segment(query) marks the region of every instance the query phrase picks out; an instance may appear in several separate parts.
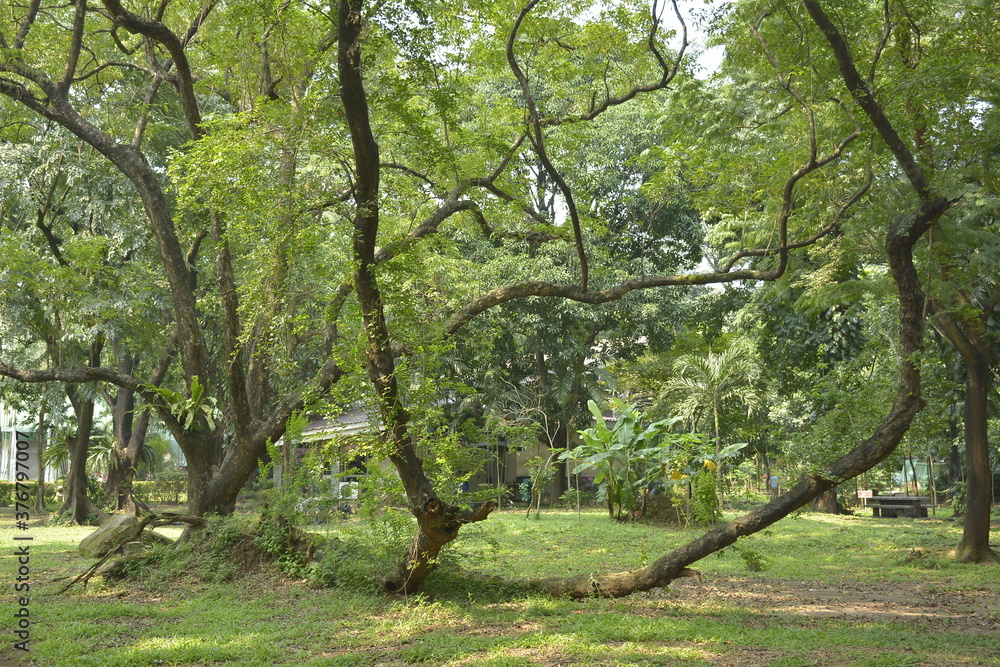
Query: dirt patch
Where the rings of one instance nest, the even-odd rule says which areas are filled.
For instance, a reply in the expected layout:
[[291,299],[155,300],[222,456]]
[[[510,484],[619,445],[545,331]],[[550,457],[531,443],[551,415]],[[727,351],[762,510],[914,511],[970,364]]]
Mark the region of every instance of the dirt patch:
[[28,652],[22,651],[9,647],[5,647],[0,652],[0,667],[21,667],[30,664],[30,657]]
[[263,555],[253,544],[255,537],[249,535],[242,538],[232,550],[232,562],[236,563],[242,572],[251,574],[260,572],[264,564],[273,560]]
[[760,615],[793,615],[810,618],[834,618],[856,623],[875,622],[911,622],[933,629],[947,629],[951,632],[978,633],[1000,633],[1000,598],[995,591],[944,591],[922,584],[841,582],[834,585],[811,582],[773,580],[765,578],[710,577],[702,583],[679,581],[672,585],[668,594],[683,602],[702,605],[713,600],[752,611]]

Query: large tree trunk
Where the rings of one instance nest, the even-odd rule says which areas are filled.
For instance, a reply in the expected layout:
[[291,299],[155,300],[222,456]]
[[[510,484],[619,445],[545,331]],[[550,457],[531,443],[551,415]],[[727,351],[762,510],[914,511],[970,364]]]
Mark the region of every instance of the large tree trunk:
[[[124,440],[125,446],[117,469],[109,473],[108,481],[106,487],[106,498],[113,499],[117,510],[136,513],[140,503],[136,500],[133,490],[133,482],[138,470],[142,450],[148,430],[150,414],[144,411],[135,418],[131,429]],[[116,446],[118,442],[116,433]]]
[[[988,402],[990,386],[990,367],[986,355],[978,355],[973,359],[966,359],[967,371],[965,405],[965,434],[967,474],[967,497],[963,535],[957,548],[957,558],[963,562],[997,561],[998,557],[990,548],[989,543],[992,494],[992,473],[989,462],[988,427]],[[988,341],[984,347],[988,351]]]
[[841,514],[843,511],[839,504],[835,487],[826,491],[813,500],[810,504],[810,508],[814,511],[831,514]]
[[402,561],[398,564],[394,571],[385,576],[382,581],[383,591],[390,594],[413,594],[421,591],[427,577],[437,566],[437,557],[443,547],[456,538],[460,527],[466,523],[484,520],[494,508],[494,504],[490,501],[471,511],[449,505],[437,499],[433,499],[416,511],[411,508],[418,521],[418,530]]
[[[965,364],[964,424],[966,463],[966,503],[963,536],[956,550],[956,557],[963,562],[998,561],[998,556],[989,548],[990,516],[992,497],[992,474],[989,461],[988,426],[988,406],[991,387],[991,360],[988,321],[993,308],[984,309],[976,315],[969,312],[973,307],[966,295],[960,291],[954,297],[954,309],[948,309],[933,300],[937,330],[960,352]],[[954,462],[956,450],[952,457]]]
[[188,486],[187,491],[187,502],[188,512],[195,516],[201,516],[205,514],[215,512],[227,515],[231,510],[228,500],[235,501],[235,493],[227,496],[225,488],[219,488],[216,462],[215,441],[214,434],[203,429],[185,435],[182,447],[187,463]]

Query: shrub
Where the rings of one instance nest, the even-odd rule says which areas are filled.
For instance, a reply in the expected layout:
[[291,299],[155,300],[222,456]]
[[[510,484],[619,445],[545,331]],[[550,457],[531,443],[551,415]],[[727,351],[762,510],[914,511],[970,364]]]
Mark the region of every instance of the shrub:
[[359,590],[378,591],[381,585],[381,575],[392,570],[400,559],[408,543],[412,540],[414,529],[414,520],[405,511],[389,510],[364,521],[343,526],[338,537],[318,546],[318,551],[322,552],[322,559],[310,565],[309,578],[310,584],[316,587],[337,587]]
[[123,559],[104,575],[113,579],[144,579],[151,587],[168,587],[178,580],[194,579],[211,583],[230,581],[247,572],[253,572],[268,566],[277,567],[282,573],[301,578],[305,570],[306,555],[309,545],[305,535],[275,513],[258,514],[236,514],[224,517],[214,516],[207,517],[205,527],[193,533],[186,543],[158,546],[144,554]]
[[133,481],[132,486],[134,495],[144,501],[161,504],[179,504],[186,499],[187,476],[185,472],[181,470],[162,471],[155,474],[152,481]]
[[[0,481],[0,506],[13,506],[15,503],[16,482]],[[46,482],[44,489],[44,499],[45,503],[55,503],[57,486],[56,482]],[[30,499],[30,503],[33,505],[37,488],[37,482],[21,482],[21,490],[27,489]]]
[[692,477],[692,490],[693,498],[690,506],[691,522],[700,526],[710,526],[717,522],[721,515],[716,487],[716,476],[710,471],[704,470]]

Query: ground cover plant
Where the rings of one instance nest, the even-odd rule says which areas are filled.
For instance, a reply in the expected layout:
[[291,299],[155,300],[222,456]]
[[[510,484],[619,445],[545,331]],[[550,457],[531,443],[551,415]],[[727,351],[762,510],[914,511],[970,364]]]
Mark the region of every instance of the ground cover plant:
[[[490,579],[593,572],[640,567],[657,554],[691,538],[678,528],[608,522],[603,510],[585,511],[550,511],[539,520],[526,520],[521,511],[497,512],[490,520],[468,528],[467,539],[448,554],[426,595],[390,600],[377,591],[377,584],[319,588],[265,565],[251,573],[223,573],[215,582],[190,568],[187,574],[112,582],[99,579],[59,596],[58,589],[94,561],[77,556],[76,546],[91,527],[32,525],[32,643],[28,655],[4,647],[2,664],[18,664],[18,658],[39,665],[479,665],[494,666],[547,665],[1000,665],[1000,567],[957,563],[947,556],[962,528],[948,518],[888,519],[806,513],[780,521],[767,531],[696,564],[703,580],[682,579],[665,588],[613,600],[594,597],[577,602],[535,594]],[[324,538],[346,544],[365,526],[360,518],[315,528]],[[13,533],[13,513],[4,509],[2,529],[8,541]],[[17,559],[5,549],[0,567],[13,573]],[[388,530],[372,546],[394,539]]]

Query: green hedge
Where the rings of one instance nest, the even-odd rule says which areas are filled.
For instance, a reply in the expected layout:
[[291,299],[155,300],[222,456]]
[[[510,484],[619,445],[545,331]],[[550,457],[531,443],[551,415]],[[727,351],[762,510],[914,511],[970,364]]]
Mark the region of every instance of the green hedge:
[[153,481],[133,481],[132,488],[135,496],[146,503],[179,504],[186,501],[187,477],[185,471],[172,471],[156,474]]
[[[178,504],[186,502],[187,476],[183,471],[172,471],[172,472],[157,474],[155,479],[150,481],[132,481],[133,491],[136,497],[147,503],[170,504]],[[13,506],[15,503],[16,483],[0,480],[0,506]],[[45,503],[55,503],[57,486],[62,485],[52,482],[45,482]],[[27,488],[32,507],[34,503],[37,483],[33,481],[22,483],[22,489]],[[91,489],[91,496],[95,492]]]
[[[0,506],[13,506],[15,502],[16,483],[0,480]],[[54,503],[56,500],[56,485],[50,482],[45,484],[44,493],[44,499],[46,503]],[[33,507],[38,482],[30,481],[21,483],[21,489],[27,488],[30,500],[29,503]]]

